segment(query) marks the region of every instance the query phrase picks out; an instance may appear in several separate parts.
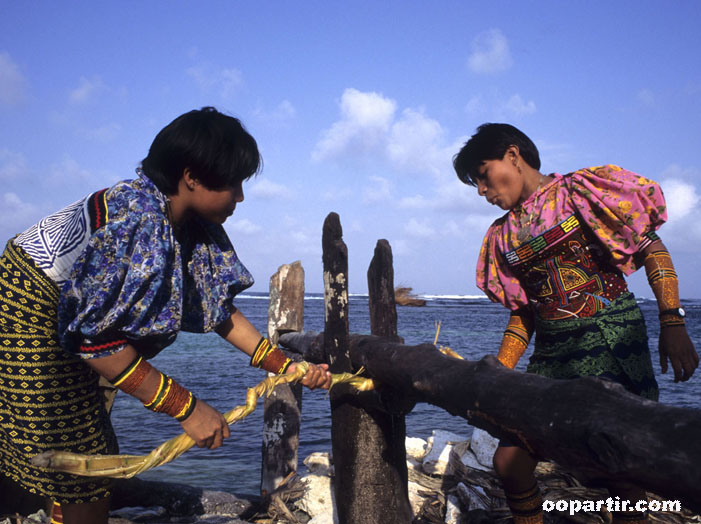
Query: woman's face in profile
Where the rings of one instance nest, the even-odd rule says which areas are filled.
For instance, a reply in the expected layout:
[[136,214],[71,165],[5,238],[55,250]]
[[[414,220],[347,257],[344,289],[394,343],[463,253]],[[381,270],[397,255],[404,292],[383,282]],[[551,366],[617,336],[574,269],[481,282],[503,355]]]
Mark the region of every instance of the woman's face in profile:
[[193,192],[191,210],[204,219],[210,222],[218,224],[223,224],[233,213],[237,204],[244,200],[244,195],[241,181],[233,186],[228,186],[218,189],[209,189],[200,183],[196,184]]

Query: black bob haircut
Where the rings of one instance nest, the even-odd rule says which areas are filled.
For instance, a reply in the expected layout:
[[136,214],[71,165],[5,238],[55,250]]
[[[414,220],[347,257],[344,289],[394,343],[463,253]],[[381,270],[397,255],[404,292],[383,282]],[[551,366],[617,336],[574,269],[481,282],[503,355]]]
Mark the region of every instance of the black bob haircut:
[[205,107],[180,115],[157,134],[149,150],[148,156],[141,163],[144,174],[149,177],[162,192],[168,195],[177,194],[178,184],[186,168],[208,189],[214,190],[236,185],[251,177],[259,171],[262,160],[255,140],[244,128],[239,120],[218,111],[213,107]]
[[538,149],[528,136],[512,125],[500,123],[486,123],[479,126],[476,132],[453,158],[453,165],[459,179],[465,184],[476,186],[476,181],[479,166],[486,160],[502,159],[510,146],[517,146],[521,156],[530,167],[539,170],[541,165]]

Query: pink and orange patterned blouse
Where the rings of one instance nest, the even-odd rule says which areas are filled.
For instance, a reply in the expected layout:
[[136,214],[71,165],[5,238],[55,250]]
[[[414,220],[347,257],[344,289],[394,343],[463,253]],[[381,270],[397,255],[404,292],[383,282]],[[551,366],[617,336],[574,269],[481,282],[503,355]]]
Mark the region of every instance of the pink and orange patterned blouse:
[[[541,317],[553,319],[577,316],[590,316],[627,290],[623,274],[629,275],[639,268],[637,254],[656,239],[655,231],[666,221],[666,205],[661,189],[655,182],[613,165],[582,169],[566,175],[553,174],[550,181],[535,192],[526,200],[491,225],[484,239],[477,266],[477,285],[491,299],[514,311],[531,304]],[[525,227],[531,238],[521,243],[516,237]]]

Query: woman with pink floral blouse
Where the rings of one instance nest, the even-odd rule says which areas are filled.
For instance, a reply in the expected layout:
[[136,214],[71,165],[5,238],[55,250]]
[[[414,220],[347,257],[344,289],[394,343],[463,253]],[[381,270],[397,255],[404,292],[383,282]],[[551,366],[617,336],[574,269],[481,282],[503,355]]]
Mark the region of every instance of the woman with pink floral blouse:
[[[481,197],[508,212],[491,225],[485,236],[477,264],[477,284],[492,301],[502,303],[511,313],[497,358],[512,369],[528,347],[532,333],[536,333],[535,347],[526,371],[558,379],[593,376],[618,382],[630,392],[657,401],[658,390],[652,367],[644,319],[633,294],[628,291],[625,277],[643,266],[660,308],[660,366],[665,374],[669,358],[677,382],[688,380],[698,365],[698,356],[686,330],[676,274],[669,254],[656,232],[667,219],[663,194],[657,183],[614,165],[586,168],[567,174],[541,175],[538,149],[524,133],[509,124],[483,124],[454,158],[454,167],[461,181],[476,187]],[[503,485],[516,524],[542,522],[542,501],[533,473],[537,460],[524,449],[502,441],[495,454],[493,463]],[[608,484],[611,494],[633,502],[646,498],[645,492],[629,484]],[[636,522],[648,519],[642,512],[615,513],[614,521]]]

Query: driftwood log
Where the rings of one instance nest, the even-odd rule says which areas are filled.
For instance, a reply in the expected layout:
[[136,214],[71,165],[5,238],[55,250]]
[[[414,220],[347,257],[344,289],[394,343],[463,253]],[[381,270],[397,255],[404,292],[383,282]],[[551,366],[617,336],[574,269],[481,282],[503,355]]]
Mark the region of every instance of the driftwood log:
[[[701,411],[656,403],[633,395],[617,384],[593,378],[557,380],[506,369],[492,355],[477,361],[458,360],[444,355],[431,344],[408,346],[370,335],[352,335],[350,339],[350,358],[355,370],[365,366],[368,375],[412,399],[436,405],[497,437],[519,442],[541,459],[554,460],[586,484],[596,486],[609,479],[626,480],[671,500],[679,500],[692,511],[701,512]],[[282,342],[300,352],[323,358],[318,351],[319,337],[306,334],[285,338]]]

